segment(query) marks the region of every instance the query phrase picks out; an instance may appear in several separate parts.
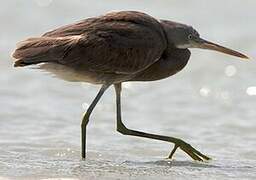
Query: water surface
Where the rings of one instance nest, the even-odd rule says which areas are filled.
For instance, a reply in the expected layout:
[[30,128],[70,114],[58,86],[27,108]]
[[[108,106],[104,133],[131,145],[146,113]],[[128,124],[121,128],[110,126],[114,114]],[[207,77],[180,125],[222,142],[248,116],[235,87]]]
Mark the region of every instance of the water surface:
[[192,50],[191,61],[183,71],[172,77],[161,81],[146,83],[124,83],[123,98],[123,116],[124,122],[129,128],[182,138],[203,152],[212,157],[212,161],[202,163],[194,162],[181,151],[177,151],[174,161],[165,160],[172,148],[172,144],[145,139],[124,136],[115,132],[115,104],[113,88],[108,90],[94,111],[92,115],[88,130],[88,158],[85,162],[80,160],[80,122],[83,113],[95,96],[100,87],[84,83],[71,83],[53,78],[48,74],[25,68],[13,69],[10,55],[15,47],[15,43],[29,36],[37,36],[50,29],[88,17],[99,15],[111,10],[140,10],[162,19],[169,19],[191,24],[201,33],[202,37],[242,51],[247,53],[252,59],[256,57],[255,14],[256,1],[192,1],[188,2],[184,0],[162,1],[137,1],[133,0],[121,1],[113,0],[103,3],[103,1],[84,1],[50,0],[20,1],[1,1],[0,14],[1,25],[0,34],[0,138],[0,176],[4,179],[45,179],[52,178],[93,179],[207,179],[256,179],[256,172],[256,121],[256,100],[255,61],[243,62],[235,58],[203,50]]

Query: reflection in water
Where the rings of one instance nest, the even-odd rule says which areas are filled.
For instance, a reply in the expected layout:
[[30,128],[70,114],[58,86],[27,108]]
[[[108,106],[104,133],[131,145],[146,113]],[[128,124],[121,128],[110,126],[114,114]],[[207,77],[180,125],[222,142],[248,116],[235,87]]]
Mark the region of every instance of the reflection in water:
[[252,87],[248,87],[246,91],[247,94],[251,96],[252,96],[256,95],[256,86],[250,86]]
[[202,87],[199,92],[200,92],[200,95],[204,97],[208,97],[211,91],[208,87]]
[[237,70],[235,66],[233,65],[229,65],[225,68],[225,72],[226,76],[230,77],[234,76],[237,72]]

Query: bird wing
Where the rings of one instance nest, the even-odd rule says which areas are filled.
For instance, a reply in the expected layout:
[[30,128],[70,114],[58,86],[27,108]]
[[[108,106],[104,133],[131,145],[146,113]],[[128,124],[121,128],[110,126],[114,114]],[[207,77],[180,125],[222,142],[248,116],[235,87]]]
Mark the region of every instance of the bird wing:
[[[106,15],[96,18],[87,19],[78,23],[62,27],[44,34],[38,41],[43,41],[37,44],[41,45],[44,53],[41,53],[43,60],[39,58],[37,62],[51,61],[82,70],[88,70],[96,72],[130,74],[143,70],[158,60],[166,47],[166,42],[163,31],[159,22],[150,16],[142,13],[128,11],[124,12],[110,13]],[[21,47],[20,49],[25,49]]]

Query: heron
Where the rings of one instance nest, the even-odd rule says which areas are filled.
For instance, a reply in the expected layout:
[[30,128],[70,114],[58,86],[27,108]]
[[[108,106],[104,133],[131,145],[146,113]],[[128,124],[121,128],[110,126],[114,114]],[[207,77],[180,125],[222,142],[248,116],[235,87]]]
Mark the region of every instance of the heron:
[[157,19],[145,13],[136,11],[121,11],[117,12],[110,12],[104,15],[85,19],[81,21],[52,30],[39,37],[32,37],[18,43],[13,55],[15,60],[14,67],[20,67],[34,65],[38,68],[49,72],[64,80],[74,82],[84,82],[101,85],[101,88],[83,116],[81,126],[81,150],[82,160],[86,157],[86,128],[93,110],[104,93],[109,87],[113,85],[115,89],[116,101],[116,130],[122,134],[146,138],[163,141],[175,144],[168,157],[171,159],[178,148],[182,150],[194,160],[201,161],[209,160],[211,158],[196,149],[188,143],[179,138],[172,137],[144,132],[127,128],[122,121],[121,110],[121,91],[123,82],[144,81],[154,81],[163,79],[171,76],[182,70],[187,64],[191,54],[189,48],[197,48],[213,50],[241,58],[245,59],[249,59],[246,55],[228,48],[224,47],[201,38],[199,34],[192,26],[168,20]]

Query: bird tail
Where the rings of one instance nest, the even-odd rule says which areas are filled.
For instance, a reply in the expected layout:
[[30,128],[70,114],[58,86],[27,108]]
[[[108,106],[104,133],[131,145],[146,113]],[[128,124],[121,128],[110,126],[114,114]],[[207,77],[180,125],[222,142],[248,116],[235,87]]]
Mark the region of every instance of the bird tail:
[[53,61],[57,57],[52,57],[50,52],[51,52],[56,45],[58,45],[58,41],[56,39],[48,37],[37,37],[35,38],[30,38],[17,44],[17,47],[12,55],[12,57],[16,59],[14,63],[14,67],[19,67],[46,62]]

